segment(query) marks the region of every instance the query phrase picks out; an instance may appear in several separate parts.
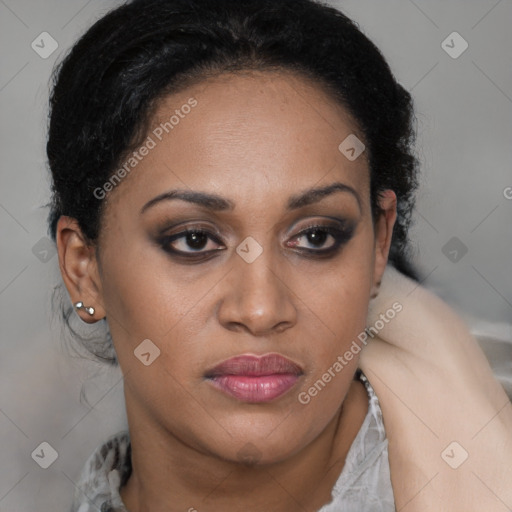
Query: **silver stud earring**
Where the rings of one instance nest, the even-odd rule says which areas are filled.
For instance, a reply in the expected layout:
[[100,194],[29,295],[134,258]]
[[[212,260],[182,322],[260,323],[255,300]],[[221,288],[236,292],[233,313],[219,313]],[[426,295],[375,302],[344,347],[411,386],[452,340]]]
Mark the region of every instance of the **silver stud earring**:
[[94,315],[95,309],[92,307],[88,307],[84,306],[83,302],[81,301],[77,302],[74,305],[77,310],[82,309],[84,309],[90,316]]

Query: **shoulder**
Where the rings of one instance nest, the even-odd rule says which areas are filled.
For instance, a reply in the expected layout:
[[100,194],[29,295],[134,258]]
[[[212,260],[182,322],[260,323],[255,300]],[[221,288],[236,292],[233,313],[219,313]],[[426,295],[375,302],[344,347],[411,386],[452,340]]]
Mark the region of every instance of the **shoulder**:
[[[110,437],[96,448],[87,460],[81,472],[75,490],[71,512],[87,512],[91,510],[100,510],[104,501],[111,499],[123,482],[127,480],[131,471],[131,450],[130,439],[128,431],[120,431]],[[112,474],[115,470],[116,474],[114,479]]]

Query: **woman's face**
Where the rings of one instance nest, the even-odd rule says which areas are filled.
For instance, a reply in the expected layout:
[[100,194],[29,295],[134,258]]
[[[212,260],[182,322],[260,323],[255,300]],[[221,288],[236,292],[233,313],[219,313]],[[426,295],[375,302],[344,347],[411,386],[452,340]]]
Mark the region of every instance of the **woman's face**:
[[[79,287],[88,298],[69,287],[72,298],[96,307],[96,319],[106,315],[124,378],[128,413],[147,428],[163,431],[194,449],[230,460],[240,460],[251,445],[261,462],[279,461],[293,454],[317,437],[340,409],[358,363],[358,335],[363,331],[372,289],[384,271],[395,214],[394,193],[381,203],[386,212],[374,227],[371,218],[368,164],[365,151],[360,156],[339,144],[357,131],[346,112],[316,85],[289,73],[254,72],[241,75],[222,75],[168,97],[158,108],[143,146],[125,168],[130,172],[109,193],[100,242],[98,269],[90,265]],[[338,359],[352,347],[353,359]],[[259,360],[248,356],[280,355]],[[323,375],[323,384],[309,391]]]

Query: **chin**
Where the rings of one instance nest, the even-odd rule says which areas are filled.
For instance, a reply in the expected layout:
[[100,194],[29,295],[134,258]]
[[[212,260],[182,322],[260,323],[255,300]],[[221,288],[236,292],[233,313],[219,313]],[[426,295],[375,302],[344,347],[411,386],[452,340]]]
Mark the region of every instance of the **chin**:
[[290,432],[290,428],[283,424],[280,432],[278,424],[273,424],[262,431],[254,427],[246,429],[230,429],[231,436],[227,435],[224,443],[215,450],[216,454],[226,460],[250,466],[259,466],[278,463],[287,460],[306,446],[310,440],[305,432]]

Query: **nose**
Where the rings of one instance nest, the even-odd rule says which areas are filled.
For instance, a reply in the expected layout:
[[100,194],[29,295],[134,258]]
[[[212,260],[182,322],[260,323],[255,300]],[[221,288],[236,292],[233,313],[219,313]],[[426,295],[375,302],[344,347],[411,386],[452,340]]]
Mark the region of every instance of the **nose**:
[[281,332],[295,325],[297,320],[297,310],[293,302],[293,292],[285,282],[287,277],[272,263],[270,255],[264,251],[254,262],[248,263],[241,258],[235,256],[234,268],[228,274],[223,284],[224,288],[222,300],[217,310],[218,320],[226,329],[237,332],[247,331],[256,336],[268,335],[274,332]]

